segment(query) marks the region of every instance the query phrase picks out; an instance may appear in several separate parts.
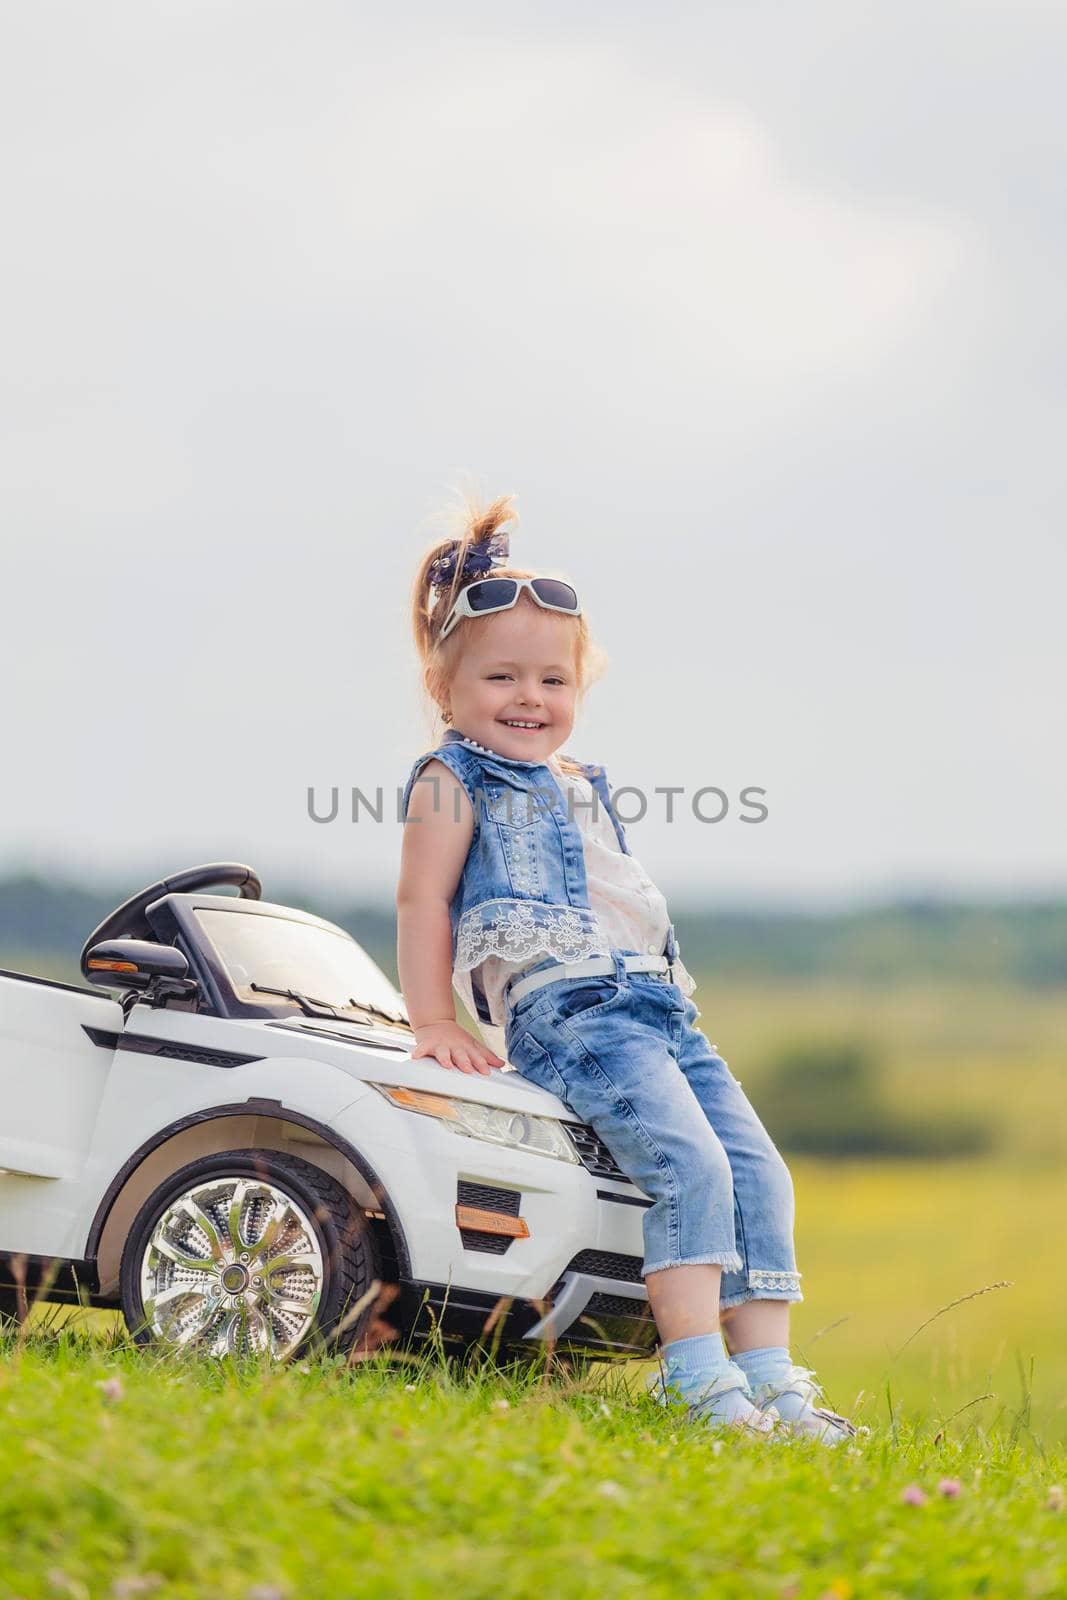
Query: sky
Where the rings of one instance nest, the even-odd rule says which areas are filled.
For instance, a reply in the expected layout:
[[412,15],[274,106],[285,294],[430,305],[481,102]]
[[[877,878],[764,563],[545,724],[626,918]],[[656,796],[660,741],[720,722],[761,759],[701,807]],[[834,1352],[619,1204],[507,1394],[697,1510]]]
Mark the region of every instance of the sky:
[[[634,852],[675,904],[820,909],[918,895],[1042,897],[1067,892],[1065,680],[1065,54],[1067,11],[1045,4],[674,4],[410,5],[400,11],[337,3],[50,3],[6,8],[0,74],[0,448],[6,765],[0,866],[135,889],[196,862],[235,861],[338,902],[392,899],[401,846],[395,795],[431,738],[407,617],[412,573],[458,487],[516,495],[515,563],[572,577],[609,664],[564,748],[606,768]],[[384,821],[344,819],[351,788],[384,796]],[[722,821],[700,821],[692,797],[707,787],[727,795]],[[762,788],[765,821],[743,822],[743,789]],[[309,790],[323,815],[336,785],[343,815],[327,824],[309,816]],[[672,821],[657,787],[682,789]]]

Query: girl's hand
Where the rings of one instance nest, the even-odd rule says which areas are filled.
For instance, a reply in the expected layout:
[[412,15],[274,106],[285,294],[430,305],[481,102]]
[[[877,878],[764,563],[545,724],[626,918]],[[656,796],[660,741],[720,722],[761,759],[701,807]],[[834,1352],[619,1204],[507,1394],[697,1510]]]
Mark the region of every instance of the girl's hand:
[[501,1067],[505,1064],[503,1059],[474,1037],[454,1020],[445,1020],[415,1028],[416,1046],[411,1052],[412,1059],[428,1056],[435,1058],[443,1066],[469,1074],[476,1073],[489,1076],[493,1067]]

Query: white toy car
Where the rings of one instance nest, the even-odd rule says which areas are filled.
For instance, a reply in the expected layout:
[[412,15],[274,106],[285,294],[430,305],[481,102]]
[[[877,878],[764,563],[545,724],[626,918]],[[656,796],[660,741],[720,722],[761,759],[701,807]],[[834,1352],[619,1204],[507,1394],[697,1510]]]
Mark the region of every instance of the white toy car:
[[0,972],[0,1311],[14,1313],[27,1294],[121,1309],[136,1338],[220,1353],[257,1350],[282,1360],[320,1336],[340,1348],[366,1333],[374,1280],[397,1286],[381,1316],[403,1341],[440,1334],[469,1345],[482,1339],[510,1353],[542,1342],[612,1357],[651,1350],[656,1337],[641,1273],[643,1209],[651,1203],[619,1170],[609,1152],[565,1104],[510,1070],[470,1076],[409,1055],[413,1040],[400,995],[355,939],[329,921],[260,899],[260,880],[247,865],[224,863],[197,866],[146,887],[112,913],[91,934],[80,957],[84,977],[116,996],[24,974]]

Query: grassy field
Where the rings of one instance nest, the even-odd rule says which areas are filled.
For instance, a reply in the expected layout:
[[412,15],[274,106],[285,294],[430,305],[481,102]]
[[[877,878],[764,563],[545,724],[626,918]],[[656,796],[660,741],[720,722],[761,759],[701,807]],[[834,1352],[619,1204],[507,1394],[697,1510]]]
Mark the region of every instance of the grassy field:
[[852,1596],[1064,1596],[1067,1585],[1067,1353],[1062,1234],[1067,1194],[1066,995],[965,988],[888,991],[700,984],[701,1023],[770,1124],[759,1084],[779,1048],[798,1039],[868,1039],[884,1058],[886,1104],[931,1119],[963,1106],[996,1118],[999,1144],[989,1156],[947,1162],[790,1160],[797,1194],[797,1253],[806,1299],[794,1309],[794,1354],[823,1378],[830,1403],[870,1429],[844,1449],[723,1437],[658,1410],[642,1393],[642,1368],[611,1366],[573,1374],[462,1372],[436,1358],[312,1359],[284,1372],[163,1358],[131,1348],[109,1316],[38,1308],[30,1326],[0,1342],[0,1591],[4,1597],[214,1596],[269,1600],[365,1594],[483,1597],[704,1594],[838,1600]]
[[572,1377],[461,1374],[435,1362],[405,1370],[378,1358],[351,1367],[320,1360],[281,1372],[156,1360],[61,1333],[32,1337],[0,1365],[0,1537],[5,1551],[4,1596],[91,1598],[142,1595],[245,1600],[362,1595],[495,1597],[716,1595],[840,1600],[852,1596],[1058,1596],[1067,1591],[1067,1543],[1062,1505],[1067,1455],[1038,1445],[1021,1410],[989,1431],[965,1413],[941,1432],[929,1417],[882,1414],[857,1443],[830,1449],[812,1439],[774,1444],[690,1425],[625,1390],[619,1369]]

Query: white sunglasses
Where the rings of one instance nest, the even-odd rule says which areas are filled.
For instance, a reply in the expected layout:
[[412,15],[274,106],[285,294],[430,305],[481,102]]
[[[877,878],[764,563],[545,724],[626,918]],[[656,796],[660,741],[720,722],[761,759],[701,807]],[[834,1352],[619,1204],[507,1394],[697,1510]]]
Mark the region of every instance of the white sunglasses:
[[478,617],[512,608],[517,603],[521,590],[528,590],[538,605],[544,609],[576,616],[582,613],[576,592],[572,586],[560,580],[542,577],[525,578],[489,577],[475,581],[461,591],[439,634],[439,640],[445,639],[464,617]]

